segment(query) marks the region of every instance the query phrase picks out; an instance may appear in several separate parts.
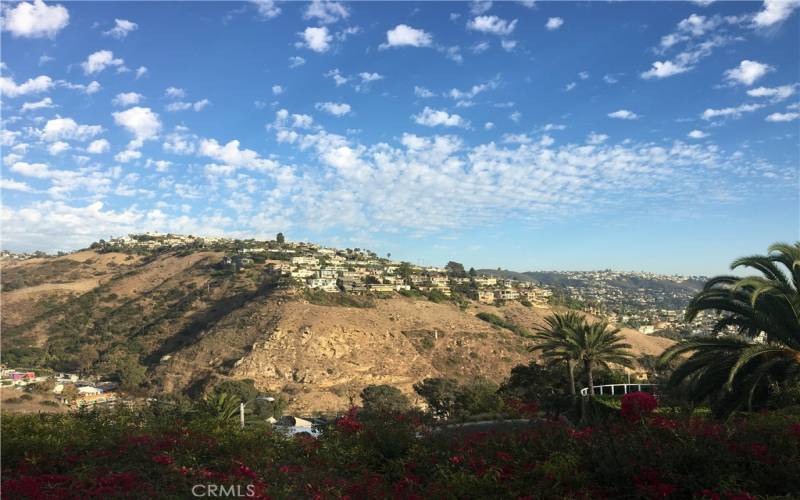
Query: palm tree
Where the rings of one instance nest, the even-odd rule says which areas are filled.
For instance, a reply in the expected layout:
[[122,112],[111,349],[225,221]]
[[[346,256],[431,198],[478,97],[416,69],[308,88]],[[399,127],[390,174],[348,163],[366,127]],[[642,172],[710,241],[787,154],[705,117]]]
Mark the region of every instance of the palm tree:
[[576,331],[575,342],[579,355],[579,361],[583,363],[585,373],[587,380],[588,391],[590,395],[594,395],[593,370],[599,366],[609,368],[608,364],[613,363],[625,366],[631,366],[632,353],[626,349],[631,349],[630,344],[625,343],[619,328],[610,327],[606,321],[591,323],[585,322],[580,329]]
[[548,365],[554,365],[564,363],[567,367],[570,386],[570,393],[574,398],[576,394],[576,389],[574,375],[574,369],[579,355],[574,349],[574,344],[567,339],[584,323],[584,318],[572,310],[565,313],[555,313],[545,319],[546,326],[537,328],[534,337],[541,342],[529,349],[533,351],[542,351],[542,357]]
[[[693,403],[709,400],[718,416],[726,416],[741,408],[752,409],[754,396],[767,394],[769,382],[785,383],[800,379],[800,267],[800,242],[793,244],[779,243],[769,246],[769,255],[754,255],[735,260],[730,268],[748,267],[760,272],[761,276],[738,277],[734,276],[720,276],[710,279],[689,304],[686,314],[686,321],[693,321],[702,311],[715,311],[720,314],[711,332],[712,338],[686,340],[671,347],[660,357],[663,364],[681,355],[691,353],[690,357],[678,367],[670,378],[669,386],[685,385]],[[729,328],[735,329],[737,336],[723,336],[718,334]],[[753,340],[763,332],[765,340],[759,343]]]
[[578,313],[571,311],[564,314],[555,313],[546,319],[547,326],[538,330],[536,336],[541,342],[530,349],[541,350],[543,358],[551,362],[563,362],[567,364],[570,376],[571,394],[575,395],[574,368],[579,362],[583,365],[588,387],[589,394],[593,396],[593,370],[599,366],[608,367],[608,363],[614,363],[626,366],[630,366],[631,354],[628,350],[631,346],[624,342],[619,329],[609,327],[607,322],[590,323]]

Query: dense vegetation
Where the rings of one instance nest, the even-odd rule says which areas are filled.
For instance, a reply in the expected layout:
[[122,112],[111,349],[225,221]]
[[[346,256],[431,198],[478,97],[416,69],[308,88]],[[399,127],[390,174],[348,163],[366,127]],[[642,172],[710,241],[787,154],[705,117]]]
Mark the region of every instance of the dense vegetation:
[[433,426],[428,419],[412,413],[372,414],[355,410],[323,428],[318,440],[302,434],[291,439],[258,423],[239,430],[235,418],[221,418],[206,408],[187,410],[162,406],[67,415],[7,416],[2,420],[3,494],[9,498],[187,498],[195,485],[237,486],[259,498],[682,498],[753,499],[757,497],[786,498],[800,490],[800,421],[780,414],[747,416],[724,424],[700,418],[677,418],[651,411],[656,401],[649,395],[636,393],[623,400],[621,411],[606,410],[606,416],[591,427],[576,429],[563,420],[542,420],[515,427],[511,423],[477,429]]

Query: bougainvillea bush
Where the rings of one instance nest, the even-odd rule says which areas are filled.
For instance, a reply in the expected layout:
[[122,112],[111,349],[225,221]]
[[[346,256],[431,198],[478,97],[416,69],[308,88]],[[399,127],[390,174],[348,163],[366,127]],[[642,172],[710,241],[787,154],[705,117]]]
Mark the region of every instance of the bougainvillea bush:
[[524,426],[436,429],[414,415],[367,416],[354,409],[316,438],[305,435],[288,437],[256,423],[240,431],[235,424],[178,412],[155,412],[151,409],[122,409],[67,415],[7,415],[2,418],[2,498],[191,498],[193,494],[209,497],[220,493],[259,498],[517,498],[699,498],[710,499],[795,498],[800,494],[800,418],[776,413],[743,416],[725,423],[704,419],[672,419],[654,412],[653,402],[647,396],[631,395],[622,402],[622,413],[594,427],[574,427],[565,420],[533,420]]

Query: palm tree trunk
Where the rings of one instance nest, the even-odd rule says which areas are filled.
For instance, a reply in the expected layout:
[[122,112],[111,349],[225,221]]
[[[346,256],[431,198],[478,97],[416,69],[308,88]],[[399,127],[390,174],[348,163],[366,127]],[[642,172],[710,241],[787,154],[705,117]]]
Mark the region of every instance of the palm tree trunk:
[[573,399],[575,398],[576,394],[576,387],[575,383],[574,372],[575,362],[570,360],[571,361],[567,361],[568,372],[570,388],[570,393]]
[[592,361],[586,360],[584,363],[585,370],[587,378],[588,392],[589,395],[592,396],[594,395],[593,371]]

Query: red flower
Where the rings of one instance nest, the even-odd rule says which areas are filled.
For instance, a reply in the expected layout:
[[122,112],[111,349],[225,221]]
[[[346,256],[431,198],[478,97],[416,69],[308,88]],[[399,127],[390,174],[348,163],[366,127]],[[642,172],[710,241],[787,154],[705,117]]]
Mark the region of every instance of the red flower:
[[498,458],[504,461],[508,462],[513,460],[513,457],[509,454],[505,452],[499,451],[497,451],[496,454],[497,458]]
[[453,464],[457,465],[461,463],[463,459],[459,456],[456,455],[449,458],[449,461]]
[[336,427],[341,431],[348,434],[355,433],[363,429],[363,424],[357,420],[358,408],[354,407],[349,410],[347,414],[341,418],[336,423]]
[[645,392],[632,392],[623,396],[621,403],[621,416],[631,422],[635,422],[640,420],[654,411],[658,405],[657,401],[653,395]]
[[169,465],[173,463],[173,460],[170,456],[166,455],[157,455],[152,458],[153,463],[154,462],[163,465]]

